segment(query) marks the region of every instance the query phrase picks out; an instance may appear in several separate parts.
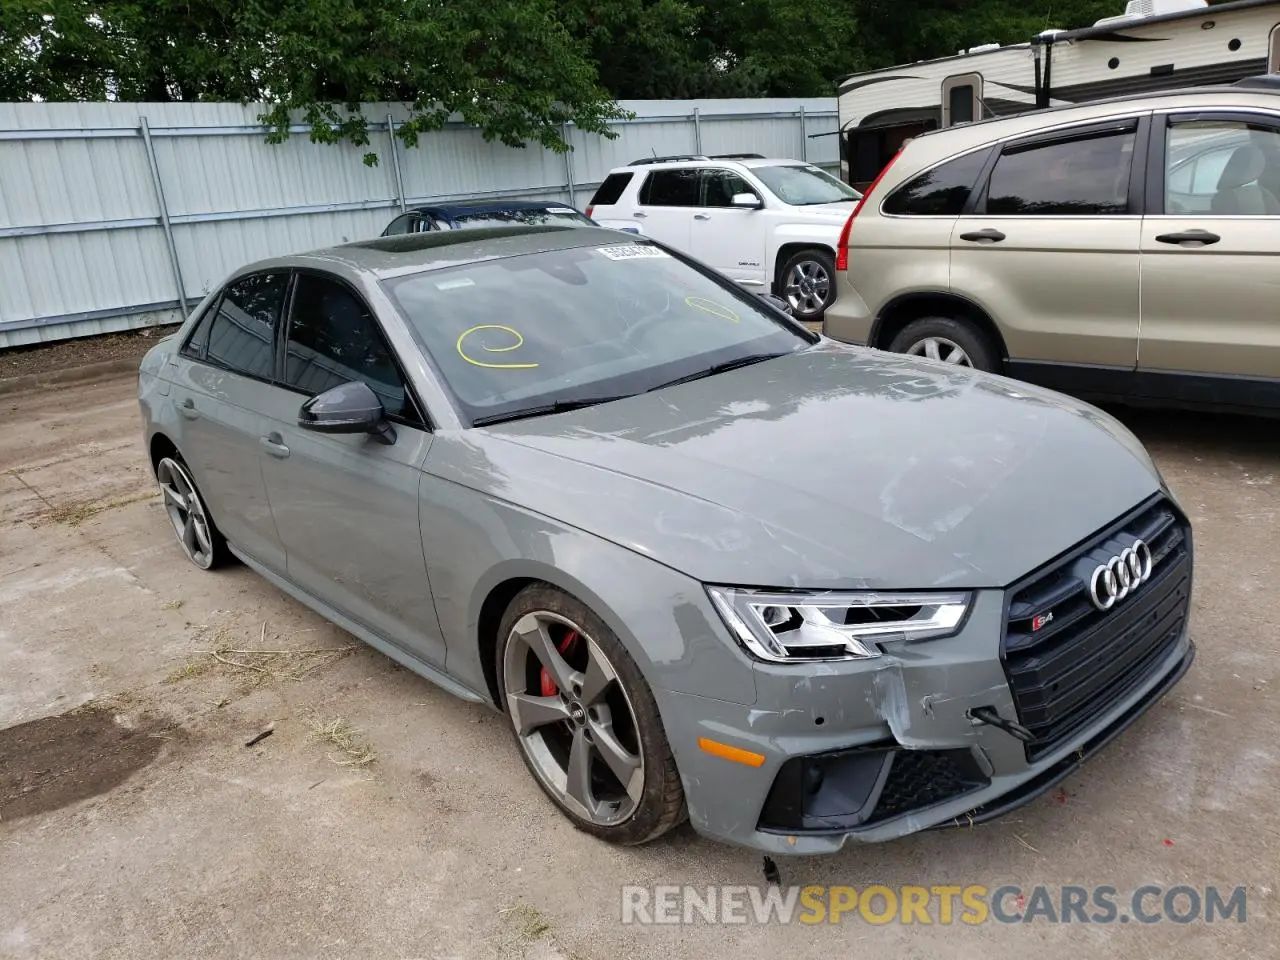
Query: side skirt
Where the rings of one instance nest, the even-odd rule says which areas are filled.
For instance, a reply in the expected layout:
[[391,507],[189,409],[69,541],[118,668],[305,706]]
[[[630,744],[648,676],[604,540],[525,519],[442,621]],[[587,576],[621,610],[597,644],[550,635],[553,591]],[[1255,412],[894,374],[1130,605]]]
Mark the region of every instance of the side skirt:
[[271,571],[229,543],[229,550],[247,566],[285,593],[396,662],[465,701],[493,706],[489,697],[478,693],[456,681],[439,669],[371,631],[337,611],[294,584]]

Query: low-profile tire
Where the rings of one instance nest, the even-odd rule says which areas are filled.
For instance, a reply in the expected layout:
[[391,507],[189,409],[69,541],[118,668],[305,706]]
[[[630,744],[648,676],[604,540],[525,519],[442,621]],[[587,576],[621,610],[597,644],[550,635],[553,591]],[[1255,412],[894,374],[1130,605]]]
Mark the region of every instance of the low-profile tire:
[[836,274],[834,260],[830,252],[817,248],[809,248],[795,253],[785,261],[778,273],[777,280],[778,295],[788,302],[796,319],[809,322],[821,320],[836,297]]
[[156,476],[162,496],[162,504],[180,545],[192,563],[203,570],[211,570],[229,562],[231,555],[225,539],[217,528],[185,463],[176,452],[159,460],[156,465]]
[[669,831],[685,818],[684,796],[676,765],[650,688],[619,640],[600,618],[576,598],[546,583],[527,586],[513,599],[502,620],[496,650],[497,684],[517,747],[538,784],[577,828],[607,841],[625,845],[643,844]]
[[964,367],[970,367],[988,372],[996,372],[999,365],[997,351],[986,335],[973,324],[966,320],[946,317],[926,317],[911,322],[894,337],[888,348],[892,352],[914,355]]

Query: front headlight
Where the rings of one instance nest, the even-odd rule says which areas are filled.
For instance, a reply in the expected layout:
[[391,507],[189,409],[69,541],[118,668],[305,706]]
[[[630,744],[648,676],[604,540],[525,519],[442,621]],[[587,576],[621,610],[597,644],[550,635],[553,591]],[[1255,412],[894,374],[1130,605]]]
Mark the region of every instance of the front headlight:
[[964,618],[970,600],[968,593],[906,592],[793,592],[707,586],[709,596],[738,641],[755,657],[773,663],[875,658],[882,655],[878,643],[899,640],[924,640],[954,634]]

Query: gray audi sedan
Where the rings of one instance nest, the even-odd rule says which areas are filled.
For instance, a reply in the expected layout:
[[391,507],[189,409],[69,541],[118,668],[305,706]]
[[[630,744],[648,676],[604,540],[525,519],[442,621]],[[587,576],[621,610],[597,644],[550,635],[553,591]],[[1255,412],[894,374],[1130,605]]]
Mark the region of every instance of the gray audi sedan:
[[235,273],[141,363],[140,394],[146,445],[179,546],[202,569],[235,557],[320,614],[457,696],[497,708],[538,785],[577,827],[617,844],[650,841],[688,818],[698,833],[771,852],[812,853],[995,816],[1045,791],[1138,717],[1185,673],[1194,655],[1187,628],[1193,562],[1190,525],[1139,442],[1106,413],[1053,393],[968,369],[838,344],[807,331],[769,303],[667,247],[613,231],[545,226],[388,237],[259,263]]

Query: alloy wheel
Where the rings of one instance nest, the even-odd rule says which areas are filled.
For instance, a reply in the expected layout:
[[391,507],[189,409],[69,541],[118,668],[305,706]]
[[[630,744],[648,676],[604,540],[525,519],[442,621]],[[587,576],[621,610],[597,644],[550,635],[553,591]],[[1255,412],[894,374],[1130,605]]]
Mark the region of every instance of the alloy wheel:
[[208,516],[191,478],[182,464],[175,459],[166,457],[158,464],[156,473],[165,508],[180,543],[190,560],[203,570],[212,567],[214,556],[213,537]]
[[794,264],[788,273],[783,286],[784,297],[798,315],[809,316],[819,313],[824,309],[831,286],[831,279],[826,266],[818,260],[804,260]]
[[635,712],[612,663],[583,628],[558,614],[543,610],[526,614],[514,624],[504,651],[504,691],[509,714],[521,747],[539,779],[562,806],[596,826],[614,826],[633,816],[644,794],[645,772]]
[[906,351],[907,355],[920,356],[958,366],[973,367],[972,361],[964,349],[955,342],[943,337],[931,336],[922,339],[911,345]]

